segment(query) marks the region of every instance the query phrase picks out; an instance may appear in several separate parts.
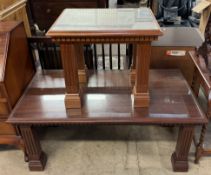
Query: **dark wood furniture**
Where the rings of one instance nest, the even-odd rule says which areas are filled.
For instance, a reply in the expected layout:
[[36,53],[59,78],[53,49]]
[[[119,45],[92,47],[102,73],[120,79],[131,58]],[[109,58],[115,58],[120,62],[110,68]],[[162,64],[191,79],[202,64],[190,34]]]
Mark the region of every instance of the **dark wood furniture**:
[[42,31],[43,30],[47,31],[61,13],[64,9],[69,8],[107,8],[108,6],[108,0],[44,0],[46,1],[40,0],[28,0],[29,14],[29,18],[31,25],[35,24],[36,23],[39,27]]
[[136,47],[136,58],[137,62],[135,71],[137,75],[133,92],[134,98],[134,107],[148,107],[150,99],[149,97],[148,84],[149,68],[151,48],[151,41],[156,40],[162,33],[158,24],[151,11],[147,8],[140,8],[138,9],[90,9],[92,10],[85,9],[81,10],[71,9],[66,9],[50,29],[47,34],[47,36],[51,36],[55,42],[60,43],[63,66],[66,86],[66,92],[65,103],[67,108],[81,108],[81,98],[79,84],[80,74],[84,76],[86,71],[80,71],[78,74],[78,69],[82,70],[84,65],[82,61],[82,55],[78,52],[83,44],[98,43],[133,43]]
[[[205,31],[205,40],[199,48],[195,51],[190,52],[191,59],[195,66],[194,76],[193,77],[192,88],[194,93],[197,98],[198,96],[200,87],[202,87],[207,101],[207,105],[205,110],[207,118],[210,119],[211,115],[211,68],[210,62],[211,60],[211,17],[210,15]],[[207,129],[207,125],[203,125],[200,136],[199,141],[195,143],[196,145],[195,163],[199,162],[200,157],[205,156],[211,156],[211,149],[204,148],[204,144],[206,131]]]
[[[201,59],[195,51],[191,51],[190,54],[192,60],[195,65],[195,69],[193,77],[192,88],[194,93],[197,98],[198,96],[200,87],[202,87],[207,101],[207,105],[205,111],[206,114],[208,119],[210,119],[211,113],[211,98],[210,100],[211,90],[210,73],[206,66],[205,62],[204,61],[202,57]],[[211,155],[211,150],[204,148],[205,137],[207,128],[207,125],[203,125],[202,127],[200,137],[198,142],[195,137],[195,141],[196,150],[195,157],[195,163],[199,163],[199,159],[203,156],[207,156]]]
[[107,71],[89,72],[89,79],[87,85],[82,88],[83,96],[82,100],[83,104],[82,109],[66,109],[64,102],[65,84],[62,71],[50,71],[43,75],[38,72],[33,81],[28,88],[10,116],[7,122],[11,123],[19,129],[24,140],[29,160],[29,168],[33,171],[43,170],[46,163],[46,156],[42,150],[39,139],[35,130],[36,126],[79,125],[108,125],[112,124],[135,125],[156,125],[179,126],[179,131],[177,145],[171,159],[174,171],[188,171],[188,154],[191,143],[195,125],[201,125],[207,123],[206,117],[204,116],[191,92],[189,87],[179,70],[151,70],[149,87],[152,99],[148,108],[133,108],[131,96],[132,87],[129,81],[129,71]]
[[189,51],[193,51],[201,45],[203,41],[201,34],[199,30],[195,28],[179,27],[170,27],[166,28],[162,28],[163,34],[164,35],[160,37],[158,41],[153,41],[152,44],[152,51],[151,55],[150,68],[155,69],[180,69],[190,86],[192,83],[192,79],[194,71],[194,65],[190,58]]
[[23,148],[23,143],[20,137],[13,126],[11,124],[5,123],[11,111],[12,110],[22,94],[29,82],[32,78],[35,72],[34,66],[33,65],[33,61],[30,56],[29,51],[27,40],[26,32],[25,32],[23,23],[17,22],[0,22],[0,144],[11,144]]

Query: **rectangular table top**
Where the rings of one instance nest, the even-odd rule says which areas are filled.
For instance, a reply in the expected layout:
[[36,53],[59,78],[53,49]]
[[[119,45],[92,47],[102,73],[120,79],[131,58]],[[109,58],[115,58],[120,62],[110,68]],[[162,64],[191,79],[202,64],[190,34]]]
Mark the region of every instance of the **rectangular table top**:
[[62,71],[52,72],[43,75],[37,74],[30,86],[23,97],[16,106],[8,120],[11,123],[22,124],[26,123],[31,124],[109,124],[199,124],[206,123],[207,119],[201,110],[192,94],[188,85],[179,70],[150,70],[150,106],[147,108],[134,108],[132,102],[132,95],[131,97],[132,88],[129,82],[129,71],[101,71],[89,74],[89,79],[87,87],[82,88],[82,101],[83,105],[81,110],[66,110],[64,102],[65,86]]
[[48,36],[75,35],[79,34],[79,32],[81,36],[84,32],[87,36],[88,35],[99,33],[103,34],[103,36],[109,34],[115,35],[116,34],[120,34],[137,35],[155,35],[157,36],[162,34],[160,27],[157,22],[153,14],[149,8],[121,8],[119,9],[65,9],[50,29],[47,34]]

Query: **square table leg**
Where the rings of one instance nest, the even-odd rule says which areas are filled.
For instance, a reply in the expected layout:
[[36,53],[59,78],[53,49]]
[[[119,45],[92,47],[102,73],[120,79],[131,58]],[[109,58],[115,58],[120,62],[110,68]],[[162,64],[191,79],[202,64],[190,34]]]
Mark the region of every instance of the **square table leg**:
[[140,42],[142,43],[137,43],[136,48],[136,66],[135,85],[133,90],[134,98],[134,107],[148,107],[149,105],[149,84],[148,86],[149,78],[149,70],[151,51],[151,42]]
[[25,126],[19,126],[19,129],[25,145],[26,152],[28,157],[29,169],[32,171],[43,171],[45,167],[47,161],[47,157],[45,153],[42,151],[39,139],[36,132],[32,126],[27,126],[23,125]]
[[180,126],[177,142],[176,148],[174,153],[172,155],[171,159],[173,170],[173,171],[178,172],[187,172],[188,170],[188,156],[191,144],[193,138],[194,130],[194,126]]
[[67,109],[80,108],[81,108],[81,100],[80,95],[79,84],[78,69],[77,56],[78,46],[71,43],[63,43],[65,44],[61,44],[61,54],[64,72],[65,84],[66,88],[65,105]]
[[87,71],[85,63],[84,54],[84,52],[83,45],[79,44],[77,44],[75,45],[76,51],[76,57],[78,65],[78,71],[79,83],[86,83],[87,81],[87,73],[86,73]]

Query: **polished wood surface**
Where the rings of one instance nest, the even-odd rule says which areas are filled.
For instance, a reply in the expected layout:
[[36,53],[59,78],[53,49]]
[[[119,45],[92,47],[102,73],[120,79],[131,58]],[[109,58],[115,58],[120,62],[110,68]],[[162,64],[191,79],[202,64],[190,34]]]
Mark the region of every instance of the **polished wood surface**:
[[[67,9],[66,8],[47,33],[47,36],[51,36],[53,40],[61,45],[64,49],[61,50],[62,59],[64,67],[66,87],[69,86],[68,82],[69,82],[76,87],[78,87],[78,81],[75,73],[70,74],[71,71],[76,72],[78,66],[79,58],[73,53],[77,53],[77,49],[71,45],[98,43],[133,43],[137,45],[136,50],[137,54],[136,59],[139,64],[136,64],[137,77],[133,93],[134,95],[134,107],[144,107],[149,106],[148,81],[151,46],[151,41],[157,40],[158,36],[163,35],[157,22],[150,9],[146,8],[139,8],[137,9],[78,9]],[[81,99],[82,97],[78,91],[70,92],[66,94],[65,102],[67,109],[79,108],[83,105]]]
[[[194,69],[194,65],[188,53],[189,51],[193,51],[201,45],[203,41],[203,38],[200,33],[198,29],[194,28],[180,27],[171,27],[167,28],[162,28],[163,30],[164,35],[160,37],[158,41],[153,41],[152,44],[152,52],[150,62],[150,68],[161,69],[176,69],[174,68],[180,69],[188,83],[190,84],[191,86]],[[173,51],[178,53],[183,52],[186,54],[178,55],[172,55],[168,54],[169,51]]]
[[150,91],[151,97],[150,106],[147,108],[133,108],[131,94],[132,88],[130,85],[129,80],[128,71],[108,71],[102,72],[100,71],[95,74],[91,72],[87,87],[81,88],[81,92],[83,92],[83,106],[81,110],[65,110],[64,95],[65,89],[62,72],[51,72],[43,77],[37,74],[34,80],[20,102],[17,105],[13,113],[10,117],[8,121],[12,123],[17,123],[21,124],[25,123],[32,124],[57,124],[68,123],[73,124],[86,123],[107,123],[118,124],[123,123],[130,124],[143,124],[147,123],[156,124],[168,123],[175,124],[189,124],[206,123],[204,116],[194,99],[186,82],[178,70],[150,70]]
[[[10,107],[13,108],[17,101],[19,99],[23,92],[25,88],[33,76],[35,71],[33,65],[33,61],[30,56],[27,40],[27,37],[25,31],[23,27],[23,23],[17,22],[1,22],[0,25],[0,33],[3,38],[1,40],[1,55],[0,59],[1,65],[0,76],[3,90],[1,91],[2,95],[2,98],[7,98]],[[16,46],[18,45],[19,47]]]
[[143,44],[137,44],[136,47],[136,66],[135,71],[136,69],[136,75],[138,75],[135,79],[135,85],[133,90],[134,96],[134,107],[148,107],[150,102],[149,91],[149,70],[151,51],[151,47],[150,42],[146,42]]
[[149,86],[151,99],[149,108],[133,108],[131,94],[132,88],[129,79],[128,71],[95,71],[89,72],[89,79],[87,85],[81,87],[81,91],[83,95],[82,101],[83,105],[81,109],[66,109],[64,102],[65,84],[63,77],[63,71],[50,71],[43,75],[38,72],[34,79],[28,88],[10,116],[7,122],[12,123],[18,127],[26,145],[26,150],[29,160],[29,169],[33,171],[39,171],[44,170],[46,162],[46,156],[43,152],[38,138],[36,133],[35,126],[56,125],[85,125],[108,124],[147,125],[162,125],[164,124],[173,126],[175,125],[180,126],[176,148],[171,158],[174,171],[188,171],[188,155],[195,125],[201,125],[208,122],[206,118],[200,109],[195,99],[192,94],[188,85],[179,70],[150,70],[150,81]]
[[66,91],[65,102],[66,108],[81,108],[81,104],[79,86],[78,68],[76,55],[77,50],[76,45],[72,44],[61,44],[61,54],[64,71],[64,76],[70,78],[65,78]]
[[16,131],[16,130],[12,125],[5,122],[9,114],[21,96],[25,89],[28,84],[32,78],[35,72],[34,66],[33,65],[33,61],[30,56],[29,51],[27,40],[26,32],[25,32],[23,23],[19,22],[10,22],[0,22],[0,144],[14,144],[19,148],[24,149],[23,144],[20,137]]

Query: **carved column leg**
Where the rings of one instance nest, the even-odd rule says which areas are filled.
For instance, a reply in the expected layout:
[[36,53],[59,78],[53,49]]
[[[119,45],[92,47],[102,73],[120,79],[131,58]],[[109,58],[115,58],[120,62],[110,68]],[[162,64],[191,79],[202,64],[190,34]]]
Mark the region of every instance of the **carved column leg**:
[[149,91],[148,87],[149,75],[150,55],[151,55],[151,43],[149,42],[144,42],[142,43],[138,43],[136,47],[136,71],[135,86],[133,91],[134,95],[134,107],[148,107],[149,105]]
[[84,52],[83,45],[79,45],[79,44],[75,46],[76,48],[76,57],[78,65],[78,71],[79,83],[86,83],[87,81],[86,67],[84,57]]
[[188,171],[188,156],[191,144],[193,137],[194,130],[194,126],[180,126],[177,143],[175,151],[172,155],[171,160],[173,168],[173,171],[178,172],[184,172]]
[[18,136],[20,136],[20,142],[17,147],[22,150],[23,150],[24,154],[24,158],[25,162],[28,162],[28,155],[27,154],[25,145],[23,140],[21,136],[21,133],[18,127],[17,126],[13,127],[15,128],[16,134]]
[[132,59],[132,63],[130,73],[130,79],[131,85],[134,85],[136,77],[136,53],[137,55],[136,48],[137,48],[135,43],[134,45],[133,43],[133,49],[132,53],[133,53]]
[[67,109],[74,108],[81,108],[81,103],[79,87],[78,70],[78,66],[76,58],[77,46],[76,46],[73,44],[61,44],[61,54],[64,72],[64,75],[66,88],[65,105]]
[[42,151],[39,139],[34,129],[30,126],[20,126],[19,128],[24,142],[26,151],[27,153],[29,165],[29,169],[32,171],[43,171],[45,167],[47,159],[47,158],[44,152]]

